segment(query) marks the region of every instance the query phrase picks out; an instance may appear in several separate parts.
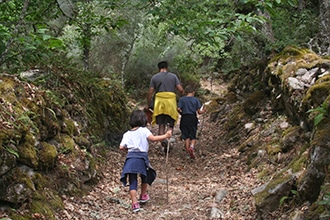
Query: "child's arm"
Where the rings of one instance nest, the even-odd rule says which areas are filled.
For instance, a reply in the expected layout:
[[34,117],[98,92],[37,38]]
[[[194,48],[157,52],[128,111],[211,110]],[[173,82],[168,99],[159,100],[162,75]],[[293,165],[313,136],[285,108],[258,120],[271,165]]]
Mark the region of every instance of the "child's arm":
[[156,135],[156,136],[152,134],[148,136],[148,140],[151,141],[161,141],[172,136],[172,130],[168,130],[165,134],[161,135]]
[[202,114],[206,112],[206,108],[205,105],[202,105],[202,107],[198,109],[197,110],[198,114]]

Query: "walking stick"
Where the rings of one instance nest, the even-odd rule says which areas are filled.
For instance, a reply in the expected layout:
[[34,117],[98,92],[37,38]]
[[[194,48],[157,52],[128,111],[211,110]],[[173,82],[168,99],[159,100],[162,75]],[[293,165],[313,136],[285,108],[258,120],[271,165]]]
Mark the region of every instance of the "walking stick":
[[[204,125],[204,118],[205,114],[202,115],[201,129],[199,133],[198,134],[198,138],[201,136]],[[210,104],[211,102],[212,101],[207,101],[209,102],[204,103],[201,108],[202,111],[205,106]]]
[[[166,157],[165,165],[166,179],[166,184],[167,190],[166,188],[167,194],[167,203],[169,203],[169,188],[168,173],[168,160],[170,145],[170,140],[168,137],[167,142]],[[167,124],[167,127],[169,127],[169,124]],[[173,133],[173,130],[172,131]]]
[[168,163],[168,159],[170,144],[170,140],[167,140],[167,144],[166,157],[165,170],[166,168],[166,179],[167,195],[167,203],[169,203],[169,188],[168,173],[168,166],[167,168]]
[[[202,119],[200,132],[198,132],[197,140],[198,139],[201,137],[204,125],[205,112],[202,116]],[[212,101],[207,101],[209,102],[204,103],[201,108],[200,110],[202,111],[205,106],[210,104],[211,102]],[[199,149],[200,149],[199,152],[201,156],[203,153],[201,146]]]

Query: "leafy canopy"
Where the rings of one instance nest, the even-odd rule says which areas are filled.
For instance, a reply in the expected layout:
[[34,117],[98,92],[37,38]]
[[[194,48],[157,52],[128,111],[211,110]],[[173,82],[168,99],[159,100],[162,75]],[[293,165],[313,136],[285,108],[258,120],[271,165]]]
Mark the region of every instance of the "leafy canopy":
[[35,63],[46,58],[58,48],[62,48],[63,45],[61,40],[54,36],[48,23],[49,20],[57,17],[60,12],[56,6],[56,2],[49,0],[38,0],[32,1],[12,0],[10,1],[6,1],[0,4],[0,52],[1,50],[0,59],[0,65],[5,64],[13,66],[20,66],[24,63]]
[[261,24],[265,22],[265,18],[256,14],[256,10],[241,12],[238,9],[248,4],[253,4],[253,7],[257,7],[260,1],[240,1],[224,0],[220,1],[216,0],[204,0],[206,1],[192,0],[177,1],[173,0],[165,0],[161,1],[155,2],[150,12],[155,18],[155,24],[163,23],[163,31],[170,34],[179,35],[191,43],[196,52],[212,57],[216,57],[219,55],[219,51],[234,38],[238,38],[247,33],[256,32],[256,24]]

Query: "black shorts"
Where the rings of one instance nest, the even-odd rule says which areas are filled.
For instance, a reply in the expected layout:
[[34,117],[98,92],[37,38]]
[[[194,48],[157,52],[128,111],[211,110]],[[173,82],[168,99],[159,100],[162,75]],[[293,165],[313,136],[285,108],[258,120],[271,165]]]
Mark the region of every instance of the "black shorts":
[[167,125],[172,128],[174,127],[174,124],[175,120],[168,115],[162,114],[158,115],[156,117],[156,124],[163,124]]
[[183,140],[188,139],[192,139],[190,140],[196,139],[197,127],[193,126],[183,126],[181,127],[180,125],[181,135],[181,136]]

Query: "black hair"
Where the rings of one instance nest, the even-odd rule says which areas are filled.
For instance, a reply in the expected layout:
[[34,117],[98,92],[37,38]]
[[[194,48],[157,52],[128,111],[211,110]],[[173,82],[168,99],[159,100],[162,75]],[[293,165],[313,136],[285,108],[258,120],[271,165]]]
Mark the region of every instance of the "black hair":
[[158,66],[159,70],[165,68],[167,69],[168,68],[168,64],[167,61],[162,61],[158,63]]
[[191,93],[195,92],[195,88],[192,86],[191,85],[187,85],[185,88],[185,92],[187,93]]
[[132,128],[137,127],[145,127],[147,124],[147,118],[145,112],[144,112],[141,110],[135,110],[131,113],[130,117],[129,124]]

